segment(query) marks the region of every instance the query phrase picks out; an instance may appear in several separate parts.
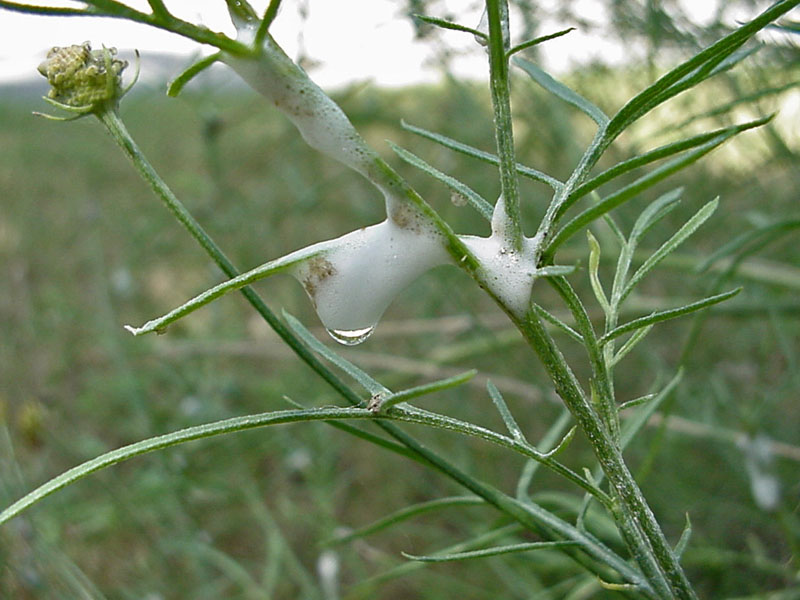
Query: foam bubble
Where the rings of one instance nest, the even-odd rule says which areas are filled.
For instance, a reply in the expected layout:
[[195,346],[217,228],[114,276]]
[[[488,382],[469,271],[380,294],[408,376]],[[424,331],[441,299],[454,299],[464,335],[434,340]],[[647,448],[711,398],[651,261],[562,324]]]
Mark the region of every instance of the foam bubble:
[[423,273],[435,266],[449,262],[449,257],[437,236],[400,227],[388,219],[380,223],[354,231],[328,243],[331,249],[322,257],[305,261],[293,268],[292,273],[303,285],[312,301],[323,324],[329,331],[342,332],[364,331],[373,329],[384,312],[398,294]]
[[522,317],[528,309],[533,284],[536,278],[536,262],[538,242],[535,238],[523,238],[522,250],[516,251],[508,245],[506,233],[507,218],[504,199],[500,197],[495,206],[492,219],[492,234],[487,238],[463,235],[459,237],[481,263],[481,268],[478,274],[483,285],[500,301],[517,316]]
[[[339,161],[369,178],[369,168],[376,158],[375,153],[368,147],[339,106],[331,99],[268,37],[261,54],[258,58],[223,55],[223,60],[253,88],[269,100],[290,119],[310,146]],[[251,37],[250,28],[243,28],[239,39]]]

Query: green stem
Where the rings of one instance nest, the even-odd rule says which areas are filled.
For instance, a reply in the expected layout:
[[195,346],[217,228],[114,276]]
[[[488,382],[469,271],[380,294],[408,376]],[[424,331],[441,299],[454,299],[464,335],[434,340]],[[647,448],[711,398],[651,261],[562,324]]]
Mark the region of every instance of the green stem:
[[564,205],[570,200],[573,193],[585,180],[591,170],[598,161],[611,141],[606,134],[607,126],[600,126],[589,146],[582,156],[578,164],[562,187],[557,190],[540,223],[536,236],[542,240],[541,247],[546,247],[555,231],[555,226],[562,214]]
[[564,277],[548,277],[548,281],[556,290],[568,306],[575,319],[578,331],[581,335],[591,364],[593,381],[598,399],[599,406],[603,408],[601,415],[611,439],[617,444],[619,437],[619,424],[618,411],[614,401],[613,384],[605,356],[601,348],[590,319],[580,300],[570,284]]
[[[172,192],[139,149],[115,111],[104,111],[97,115],[112,137],[119,145],[145,180],[168,209],[203,248],[209,256],[230,279],[239,275],[238,270]],[[358,404],[362,400],[351,389],[323,364],[316,357],[284,324],[269,308],[252,288],[246,287],[239,290],[253,307],[291,349],[338,392],[352,404]]]
[[494,113],[496,138],[499,160],[501,191],[508,220],[505,229],[506,243],[517,253],[522,250],[523,236],[518,181],[517,177],[510,100],[508,51],[510,46],[508,35],[508,9],[507,0],[486,0],[486,6],[489,29],[490,87]]
[[[532,502],[522,502],[507,495],[490,485],[477,480],[422,444],[393,423],[375,419],[378,426],[420,458],[424,462],[479,496],[487,502],[531,530],[545,532],[551,538],[572,540],[578,542],[585,553],[593,559],[611,568],[628,581],[638,586],[647,597],[655,598],[649,583],[632,567],[594,537],[581,531]],[[140,173],[167,207],[206,251],[218,266],[231,278],[236,277],[239,273],[225,255],[174,195],[140,151],[115,111],[106,111],[97,115]],[[247,300],[292,350],[353,406],[360,404],[361,398],[317,358],[277,317],[251,288],[245,287],[240,290]],[[576,561],[592,569],[584,555],[576,551],[565,549]]]
[[[411,449],[426,456],[428,463],[451,475],[490,504],[511,516],[530,529],[541,530],[543,526],[561,539],[571,542],[592,557],[616,570],[651,598],[650,590],[639,574],[590,534],[578,530],[532,502],[525,503],[515,500],[459,471],[421,445],[412,438],[386,421],[394,417],[388,414],[378,415],[365,408],[326,407],[321,408],[278,411],[232,418],[188,428],[133,443],[103,454],[66,471],[42,485],[0,513],[0,524],[7,522],[34,504],[61,489],[97,471],[143,454],[200,439],[262,427],[296,422],[348,420],[375,420],[388,431],[397,430],[400,438]],[[402,420],[423,424],[432,424],[427,418],[406,413]],[[583,560],[578,554],[579,562]]]
[[589,440],[619,504],[619,512],[616,516],[623,532],[632,544],[635,558],[660,598],[696,599],[695,594],[643,495],[624,461],[618,445],[613,442],[600,417],[585,396],[578,382],[561,353],[537,316],[531,311],[525,319],[512,318],[531,346],[535,350],[555,385],[556,391],[571,411]]
[[511,450],[547,466],[552,470],[582,488],[593,496],[609,509],[612,507],[612,500],[607,494],[579,475],[551,457],[544,454],[526,442],[517,440],[471,423],[428,411],[412,407],[396,407],[389,411],[389,415],[396,420],[429,425],[436,428],[454,431],[474,437],[480,438]]

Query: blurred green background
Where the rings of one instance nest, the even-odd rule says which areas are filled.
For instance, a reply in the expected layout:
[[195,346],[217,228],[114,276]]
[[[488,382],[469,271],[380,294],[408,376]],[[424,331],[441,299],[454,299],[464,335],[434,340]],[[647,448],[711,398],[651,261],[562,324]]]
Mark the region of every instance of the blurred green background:
[[[30,116],[44,105],[34,94],[8,88],[0,97],[0,505],[5,506],[43,481],[80,462],[126,443],[203,422],[288,407],[284,395],[307,405],[334,404],[339,399],[286,349],[240,297],[228,296],[171,327],[167,335],[134,339],[121,328],[161,314],[223,278],[163,208],[93,119],[60,125]],[[555,598],[615,597],[556,553],[523,554],[425,568],[399,555],[430,553],[503,524],[488,508],[457,508],[431,514],[344,546],[324,546],[324,541],[412,503],[460,493],[448,480],[319,423],[276,427],[202,441],[130,461],[70,486],[0,529],[0,598],[244,598]],[[800,499],[800,253],[795,234],[787,233],[744,260],[723,287],[745,286],[742,295],[705,315],[681,385],[666,407],[671,417],[656,420],[628,450],[629,461],[670,538],[677,541],[689,513],[695,534],[683,560],[703,597],[762,597],[765,590],[786,589],[782,598],[799,598]],[[161,85],[140,85],[122,107],[122,116],[140,146],[177,194],[241,269],[382,219],[382,200],[370,185],[335,162],[310,151],[286,121],[250,91],[200,80],[176,100],[166,99]],[[739,68],[667,104],[617,141],[600,167],[681,137],[781,110],[776,120],[758,131],[748,132],[613,215],[626,232],[646,203],[672,187],[685,186],[683,205],[645,239],[654,249],[704,203],[719,195],[720,210],[631,300],[631,316],[707,295],[718,273],[699,277],[692,268],[717,248],[760,225],[800,217],[800,96],[797,46],[769,45]],[[531,441],[539,438],[561,411],[533,355],[508,327],[500,311],[460,272],[442,267],[420,278],[392,305],[368,343],[341,352],[391,387],[412,385],[472,368],[481,370],[474,383],[424,401],[426,406],[492,427],[503,427],[484,388],[487,377],[499,385]],[[484,86],[448,79],[441,85],[388,91],[361,84],[334,94],[357,127],[461,233],[486,234],[489,227],[467,208],[454,205],[443,186],[392,157],[384,139],[391,139],[491,199],[499,189],[494,169],[402,131],[400,118],[486,150],[493,148],[492,119]],[[562,179],[568,175],[593,132],[589,121],[518,74],[513,84],[519,160]],[[659,326],[617,369],[617,391],[623,401],[650,392],[673,376],[695,321],[689,318]],[[412,432],[473,473],[511,492],[524,462],[482,442],[415,428]],[[614,69],[597,63],[563,79],[610,113],[659,73],[654,64]],[[635,33],[661,51],[687,57],[692,48],[724,33],[721,26],[688,28],[666,8],[617,25],[620,37]],[[286,308],[328,342],[300,285],[282,275],[256,285],[273,309]],[[538,501],[566,516],[577,492],[552,475],[540,472],[531,490]],[[529,234],[549,199],[545,186],[522,182]],[[593,464],[585,442],[577,438],[563,460],[576,469]],[[578,235],[559,260],[585,264],[589,248]],[[689,117],[773,88],[752,102],[687,123]],[[610,261],[617,247],[603,224],[592,227]],[[561,315],[556,295],[542,283],[537,302]],[[565,351],[580,375],[585,372],[581,349],[564,340]],[[585,269],[570,277],[593,308]]]

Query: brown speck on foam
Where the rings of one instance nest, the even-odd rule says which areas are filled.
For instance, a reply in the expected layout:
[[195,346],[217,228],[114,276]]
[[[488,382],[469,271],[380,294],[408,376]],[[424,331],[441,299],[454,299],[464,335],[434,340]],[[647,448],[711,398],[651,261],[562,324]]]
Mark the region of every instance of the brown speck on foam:
[[332,263],[322,256],[315,256],[309,260],[306,266],[308,271],[303,279],[302,284],[310,298],[315,302],[315,297],[318,286],[337,271]]
[[415,208],[404,202],[393,202],[388,216],[391,221],[400,228],[415,232],[419,232],[420,228],[420,222],[419,215]]

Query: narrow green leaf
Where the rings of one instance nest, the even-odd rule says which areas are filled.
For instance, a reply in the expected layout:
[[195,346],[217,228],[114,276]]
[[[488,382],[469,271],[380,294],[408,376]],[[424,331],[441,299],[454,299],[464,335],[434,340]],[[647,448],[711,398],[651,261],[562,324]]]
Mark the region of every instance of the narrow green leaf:
[[680,538],[675,547],[674,552],[676,556],[680,559],[684,552],[687,547],[691,537],[692,531],[692,527],[689,515],[690,514],[686,513],[686,523],[683,531]]
[[575,265],[549,265],[543,267],[537,268],[535,272],[535,277],[553,277],[571,275],[578,269]]
[[630,418],[626,419],[623,425],[620,441],[620,446],[622,449],[626,448],[635,436],[647,422],[649,419],[674,390],[683,378],[683,370],[681,367],[676,374],[658,394],[649,402],[641,406]]
[[504,423],[509,432],[515,440],[526,444],[528,443],[521,429],[513,416],[502,395],[495,385],[491,381],[487,381],[487,386],[488,392]]
[[560,37],[569,33],[575,29],[575,27],[570,27],[555,33],[542,36],[517,44],[512,47],[507,51],[506,56],[509,57],[519,52],[527,49],[547,41]]
[[225,0],[229,11],[233,15],[234,15],[243,21],[254,23],[259,19],[256,12],[247,0]]
[[770,241],[784,234],[800,228],[800,218],[792,218],[783,220],[763,226],[738,236],[715,251],[702,262],[695,267],[695,273],[702,273],[706,271],[716,262],[723,259],[734,255],[750,244],[758,240],[763,241],[765,240]]
[[619,410],[621,411],[638,406],[646,403],[652,400],[656,397],[656,394],[647,394],[628,401],[624,402],[619,406]]
[[579,333],[561,320],[534,302],[532,302],[531,305],[532,310],[541,318],[553,325],[574,340],[581,343],[583,342],[583,338],[580,333]]
[[[428,563],[416,561],[414,562],[408,561],[360,582],[354,587],[355,597],[362,597],[374,592],[375,587],[385,582],[411,573],[427,567]],[[517,523],[500,527],[479,535],[467,541],[454,544],[442,550],[442,553],[453,553],[484,545],[517,533],[521,531],[521,527]]]
[[695,162],[734,135],[727,132],[716,137],[695,149],[662,165],[628,185],[606,197],[600,202],[588,208],[576,216],[563,226],[553,238],[545,252],[545,257],[551,257],[559,246],[584,227],[598,218],[635,197],[645,190],[680,170]]
[[81,8],[56,7],[32,5],[23,3],[11,2],[4,0],[0,2],[0,8],[14,12],[52,16],[92,16],[96,13],[91,7]]
[[595,296],[602,309],[607,316],[611,314],[611,308],[599,278],[599,268],[601,251],[598,241],[591,232],[587,229],[587,236],[590,248],[589,265],[589,272],[591,285]]
[[387,396],[379,397],[376,402],[376,406],[369,406],[372,410],[385,411],[399,403],[421,396],[452,388],[467,382],[477,374],[477,370],[473,369],[461,374],[393,393]]
[[42,15],[64,16],[112,17],[157,27],[178,34],[203,44],[207,44],[238,56],[249,55],[249,49],[242,43],[202,26],[175,18],[166,19],[162,18],[156,20],[150,13],[137,10],[126,4],[110,0],[84,1],[85,7],[77,8],[38,6],[2,0],[0,4],[0,8],[6,9],[17,12]]
[[494,206],[465,184],[454,178],[441,172],[414,154],[388,141],[389,146],[403,160],[427,173],[443,183],[453,191],[464,197],[468,203],[484,217],[487,221],[491,221]]
[[548,91],[564,101],[574,106],[586,114],[596,122],[600,127],[604,127],[609,121],[608,116],[598,107],[564,84],[558,81],[533,63],[521,57],[514,58],[514,63],[522,69],[537,83]]
[[724,301],[733,297],[739,293],[742,288],[737,288],[730,291],[711,296],[687,305],[676,308],[654,312],[649,315],[635,319],[615,328],[604,335],[600,338],[599,343],[603,345],[616,338],[626,333],[664,321],[676,318],[702,309]]
[[171,97],[177,97],[188,82],[201,72],[219,60],[222,56],[222,52],[217,52],[201,59],[193,64],[177,76],[168,84],[167,95]]
[[358,367],[338,354],[322,343],[296,318],[284,310],[283,315],[290,328],[297,334],[299,338],[318,354],[328,360],[355,380],[375,398],[390,396],[391,391]]
[[749,48],[740,48],[736,50],[729,55],[721,59],[716,59],[700,69],[695,77],[689,77],[679,84],[686,89],[695,85],[718,74],[731,69],[746,59],[760,51],[765,45],[761,42],[757,42],[757,44]]
[[87,461],[60,474],[24,496],[0,513],[0,524],[4,523],[51,494],[97,471],[143,454],[195,440],[228,433],[273,425],[304,421],[322,421],[336,419],[371,419],[375,416],[364,408],[317,408],[319,409],[277,411],[228,419],[205,424],[150,438],[118,448]]
[[469,33],[482,40],[488,41],[488,36],[485,32],[466,26],[462,25],[443,19],[431,16],[420,14],[413,14],[412,16],[416,19],[443,29]]
[[770,27],[792,33],[800,33],[800,21],[783,20],[783,21],[773,24]]
[[[401,125],[404,129],[457,152],[477,159],[492,165],[499,165],[499,160],[497,156],[462,143],[445,136],[414,126],[401,120]],[[562,182],[544,173],[526,166],[517,163],[516,168],[518,174],[540,182],[545,183],[555,190],[560,190],[563,186]]]
[[453,496],[420,503],[405,507],[377,521],[349,533],[323,542],[325,546],[339,545],[368,536],[425,513],[460,506],[475,506],[486,505],[486,501],[478,496]]
[[624,241],[619,256],[612,286],[611,303],[617,313],[620,306],[622,294],[634,254],[640,240],[648,230],[654,226],[657,222],[676,207],[684,188],[677,188],[666,193],[650,204],[640,215],[634,225],[629,239]]
[[[568,409],[564,408],[558,419],[553,423],[537,445],[538,448],[547,455],[551,453],[553,448],[557,448],[564,442],[564,431],[572,421],[572,416]],[[517,483],[516,490],[516,498],[520,500],[529,500],[529,489],[534,476],[539,467],[543,463],[533,460],[529,460],[524,467]],[[561,436],[562,439],[560,443],[558,441]]]
[[[612,232],[617,240],[621,246],[624,246],[627,242],[624,235],[614,219],[608,214],[603,215],[604,221]],[[593,195],[597,195],[599,201],[599,195],[593,192]]]
[[393,420],[425,425],[443,430],[448,430],[482,439],[488,442],[511,449],[526,457],[542,462],[546,466],[590,493],[607,506],[611,502],[610,497],[606,493],[582,478],[576,473],[564,465],[553,459],[545,456],[538,450],[526,442],[465,421],[409,405],[395,407],[394,411],[386,413],[385,417]]
[[737,96],[734,100],[718,106],[710,110],[695,114],[676,124],[670,124],[669,128],[665,132],[683,128],[696,121],[725,115],[743,104],[749,104],[770,96],[780,95],[784,92],[794,88],[800,86],[800,81],[793,81],[787,84],[775,87],[769,87],[761,89],[751,94]]
[[739,28],[661,77],[653,84],[634,97],[613,117],[608,125],[608,137],[613,139],[633,122],[657,106],[687,88],[676,84],[689,77],[694,77],[693,81],[685,85],[693,85],[725,59],[732,54],[761,29],[797,5],[797,0],[781,0],[771,6],[750,22]]
[[594,190],[620,176],[633,170],[702,145],[722,135],[730,134],[734,135],[753,128],[761,126],[770,121],[775,115],[765,117],[738,125],[719,129],[667,144],[621,162],[585,182],[571,193],[559,212],[560,216],[578,200]]
[[413,555],[403,552],[402,555],[409,560],[424,562],[446,562],[488,557],[512,553],[526,552],[534,550],[550,549],[568,546],[576,546],[576,543],[571,541],[549,541],[547,542],[535,542],[514,544],[452,554],[440,554],[424,556]]
[[577,430],[577,426],[574,426],[568,430],[568,431],[553,449],[543,454],[544,456],[549,458],[554,457],[561,453],[567,447],[574,437]]
[[621,295],[620,301],[624,300],[641,280],[648,273],[698,229],[713,213],[719,205],[719,199],[714,199],[705,205],[691,218],[668,240],[641,265],[628,282]]
[[153,332],[163,332],[168,325],[191,313],[227,293],[231,291],[243,288],[254,282],[264,278],[284,271],[301,262],[322,254],[327,251],[325,245],[314,245],[299,250],[238,275],[207,290],[161,317],[149,321],[140,327],[125,326],[125,329],[135,336]]
[[637,344],[643,340],[653,327],[653,324],[639,329],[629,338],[609,361],[608,367],[612,368],[622,360]]
[[[389,439],[377,435],[344,422],[338,421],[326,421],[328,425],[362,439],[368,442],[392,452],[423,464],[428,464],[423,458],[411,451],[406,447]],[[296,408],[303,410],[309,409],[288,396],[284,395],[283,398],[291,405]]]
[[640,591],[637,585],[630,584],[626,583],[621,583],[609,582],[598,576],[597,580],[601,587],[607,590],[621,592],[635,593]]
[[684,189],[683,187],[679,187],[664,194],[649,205],[639,216],[632,229],[629,242],[634,250],[641,238],[662,218],[677,207]]
[[[577,518],[580,512],[587,512],[591,509],[591,505],[584,509],[584,498],[569,493],[545,489],[532,494],[532,499],[565,516],[573,515]],[[601,539],[609,541],[620,539],[620,533],[616,524],[608,512],[602,509],[592,511],[588,517],[590,524],[590,529]],[[588,515],[584,514],[584,523]]]
[[164,5],[163,0],[147,0],[150,7],[153,13],[153,15],[161,19],[168,18],[171,16],[166,6]]
[[[617,315],[620,310],[621,295],[625,285],[636,248],[642,236],[659,220],[676,206],[683,188],[678,188],[660,196],[657,200],[653,202],[641,213],[634,226],[629,240],[623,239],[612,284],[611,303]],[[607,323],[607,327],[616,324],[616,319],[611,323]]]
[[276,17],[282,0],[271,0],[265,10],[264,15],[261,19],[254,40],[254,44],[255,48],[261,48],[267,35],[269,28]]

